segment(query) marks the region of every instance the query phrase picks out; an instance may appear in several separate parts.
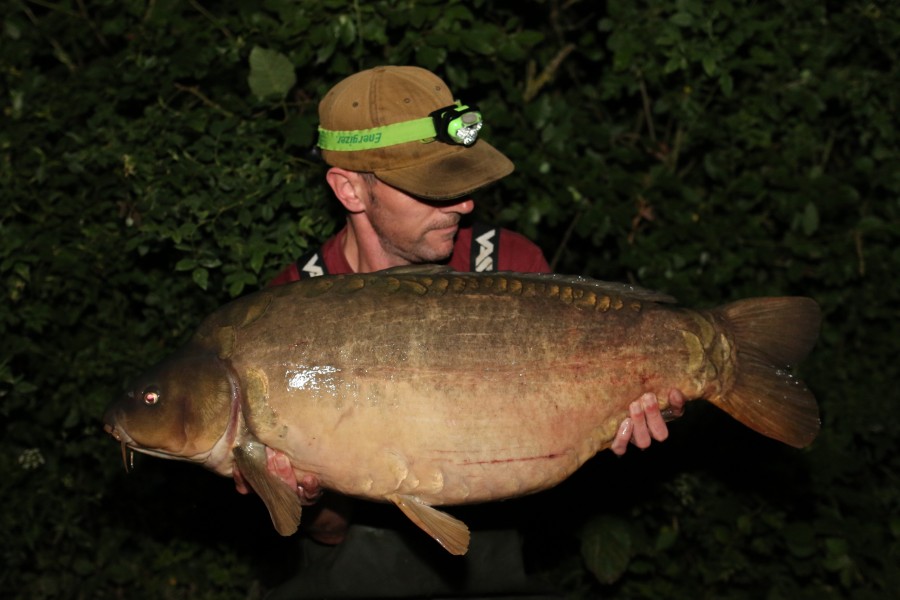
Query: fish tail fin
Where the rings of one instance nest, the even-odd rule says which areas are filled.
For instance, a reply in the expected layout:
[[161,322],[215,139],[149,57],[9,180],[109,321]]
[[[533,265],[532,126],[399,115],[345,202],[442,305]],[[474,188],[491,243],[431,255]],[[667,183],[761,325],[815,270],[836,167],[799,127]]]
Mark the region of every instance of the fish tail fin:
[[732,389],[711,401],[743,424],[764,435],[798,448],[809,445],[817,435],[820,425],[818,406],[813,395],[802,382],[791,374],[790,369],[806,357],[817,340],[821,319],[821,310],[813,299],[801,297],[776,297],[741,300],[718,308],[719,316],[725,319],[733,336],[736,355],[734,359],[734,384]]

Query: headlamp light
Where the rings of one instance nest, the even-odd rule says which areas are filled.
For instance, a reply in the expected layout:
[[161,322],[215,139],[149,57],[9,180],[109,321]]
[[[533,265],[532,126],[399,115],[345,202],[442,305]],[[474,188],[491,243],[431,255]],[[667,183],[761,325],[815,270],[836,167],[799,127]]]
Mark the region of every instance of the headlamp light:
[[459,145],[470,146],[476,142],[478,133],[483,125],[481,114],[475,106],[467,106],[456,104],[433,111],[430,115],[434,122],[434,127],[436,134],[436,139],[445,143]]

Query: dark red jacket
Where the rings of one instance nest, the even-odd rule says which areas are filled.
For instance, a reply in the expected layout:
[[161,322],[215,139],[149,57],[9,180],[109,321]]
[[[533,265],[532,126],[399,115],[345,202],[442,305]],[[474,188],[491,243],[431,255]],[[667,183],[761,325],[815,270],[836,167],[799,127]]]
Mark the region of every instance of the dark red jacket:
[[[539,247],[523,236],[512,231],[477,223],[471,226],[460,228],[448,266],[458,271],[507,271],[541,273],[550,273],[550,268]],[[353,272],[342,251],[342,240],[347,232],[346,227],[329,239],[318,249],[307,254],[286,268],[271,281],[269,285],[278,285],[308,277],[330,274],[344,274]]]

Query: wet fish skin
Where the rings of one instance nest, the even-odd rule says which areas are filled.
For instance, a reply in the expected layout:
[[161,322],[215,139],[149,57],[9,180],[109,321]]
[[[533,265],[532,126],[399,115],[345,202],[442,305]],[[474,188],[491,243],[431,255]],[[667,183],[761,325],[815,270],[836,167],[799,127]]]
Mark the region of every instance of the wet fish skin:
[[[676,307],[668,296],[638,288],[564,276],[454,273],[435,268],[413,268],[370,274],[317,278],[268,289],[232,302],[208,317],[185,348],[134,384],[131,395],[111,407],[106,416],[107,429],[138,451],[193,460],[226,477],[237,467],[262,484],[266,465],[243,447],[259,443],[287,454],[297,473],[314,473],[324,487],[362,498],[392,502],[454,552],[464,551],[465,542],[433,519],[443,515],[430,506],[488,501],[531,493],[557,485],[597,452],[609,447],[631,401],[649,390],[664,399],[669,388],[678,388],[689,398],[706,398],[758,432],[798,447],[810,443],[818,431],[818,411],[812,394],[788,371],[810,351],[819,330],[819,307],[809,298],[769,298],[745,300],[706,312]],[[300,509],[261,492],[280,533],[295,531]],[[150,407],[140,400],[149,386],[160,390],[160,402]]]

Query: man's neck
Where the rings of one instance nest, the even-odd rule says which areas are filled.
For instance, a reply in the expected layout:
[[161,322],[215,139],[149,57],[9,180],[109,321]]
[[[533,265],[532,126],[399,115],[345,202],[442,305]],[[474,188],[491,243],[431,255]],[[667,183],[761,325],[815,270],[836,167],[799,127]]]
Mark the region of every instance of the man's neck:
[[348,263],[354,272],[361,273],[372,272],[396,266],[408,264],[401,259],[386,253],[380,243],[377,235],[364,215],[357,215],[351,214],[347,220],[346,234],[342,240],[341,249]]

